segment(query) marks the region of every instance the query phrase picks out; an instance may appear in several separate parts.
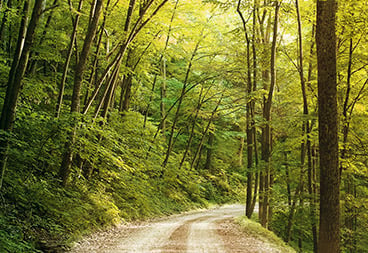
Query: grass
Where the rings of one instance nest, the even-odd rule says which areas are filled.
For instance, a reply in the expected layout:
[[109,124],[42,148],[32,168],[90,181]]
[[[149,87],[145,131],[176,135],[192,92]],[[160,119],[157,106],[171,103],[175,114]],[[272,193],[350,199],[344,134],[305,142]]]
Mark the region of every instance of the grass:
[[277,236],[271,231],[268,230],[264,228],[258,223],[249,219],[245,216],[241,216],[236,219],[236,223],[240,225],[242,230],[247,234],[251,236],[264,242],[269,244],[276,249],[280,250],[280,252],[285,253],[295,253],[296,251],[291,247],[286,244],[282,239]]

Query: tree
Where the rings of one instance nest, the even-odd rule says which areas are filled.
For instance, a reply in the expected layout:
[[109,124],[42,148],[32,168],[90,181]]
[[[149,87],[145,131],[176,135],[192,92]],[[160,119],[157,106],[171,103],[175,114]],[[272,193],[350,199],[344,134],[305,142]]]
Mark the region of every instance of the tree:
[[340,204],[339,200],[340,188],[340,171],[338,163],[338,129],[337,92],[336,69],[336,35],[335,31],[336,11],[337,6],[335,0],[319,0],[317,3],[317,21],[316,34],[317,50],[318,72],[318,106],[319,128],[320,177],[320,213],[319,236],[319,243],[318,248],[320,253],[336,253],[340,252]]
[[[7,89],[5,98],[0,119],[0,129],[11,134],[14,124],[16,108],[23,79],[28,62],[30,52],[34,42],[35,33],[41,16],[44,0],[36,0],[34,5],[31,19],[28,25],[25,40],[23,37],[25,27],[21,25],[19,34],[18,41],[24,41],[24,45],[22,49],[20,46],[23,42],[18,42],[19,53],[16,53],[13,60],[17,64],[13,64],[8,77]],[[7,161],[9,144],[7,137],[2,137],[4,138],[0,143],[0,167],[1,171],[0,180],[0,189],[1,189]],[[25,21],[27,20],[28,2],[26,1],[24,10],[23,19]]]
[[[75,70],[73,91],[71,107],[71,113],[80,113],[80,98],[81,88],[85,71],[88,61],[91,46],[96,33],[99,19],[103,5],[103,0],[96,0],[96,4],[94,14],[88,28],[79,60]],[[70,139],[66,144],[66,150],[64,154],[63,161],[60,168],[59,174],[62,181],[62,185],[65,186],[70,173],[71,168],[70,168],[72,160],[73,155],[72,150],[72,145],[74,144],[76,132],[75,125],[72,131]]]

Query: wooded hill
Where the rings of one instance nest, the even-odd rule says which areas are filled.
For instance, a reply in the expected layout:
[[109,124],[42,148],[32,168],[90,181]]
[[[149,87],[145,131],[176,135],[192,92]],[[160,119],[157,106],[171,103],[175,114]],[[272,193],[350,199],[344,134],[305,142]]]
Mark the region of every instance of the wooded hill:
[[[368,149],[368,133],[365,126],[367,118],[368,69],[367,40],[368,7],[364,1],[340,0],[337,7],[335,0],[210,0],[204,1],[183,0],[0,0],[0,132],[0,252],[32,252],[61,249],[86,233],[124,221],[164,215],[214,203],[245,201],[245,215],[258,219],[263,226],[273,231],[294,247],[305,252],[351,252],[365,252],[368,247]],[[259,214],[253,214],[255,203],[259,202]]]

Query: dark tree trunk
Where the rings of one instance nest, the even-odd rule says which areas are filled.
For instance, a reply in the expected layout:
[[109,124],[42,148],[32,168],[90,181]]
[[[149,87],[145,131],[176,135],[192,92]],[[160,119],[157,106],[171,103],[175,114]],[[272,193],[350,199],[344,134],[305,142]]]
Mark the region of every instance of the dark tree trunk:
[[276,49],[277,41],[278,23],[280,4],[277,0],[275,3],[275,10],[273,28],[273,36],[271,48],[270,73],[271,74],[270,85],[267,98],[265,101],[263,110],[263,116],[265,121],[265,125],[262,132],[262,159],[265,163],[266,168],[262,173],[263,175],[261,176],[263,183],[263,195],[261,219],[260,220],[263,227],[268,228],[268,225],[270,217],[270,200],[272,181],[272,174],[270,161],[272,140],[270,123],[271,117],[271,110],[272,100],[274,89],[276,82],[276,70],[275,66],[276,62]]
[[[252,86],[253,84],[252,90],[254,93],[257,89],[257,59],[256,44],[257,38],[256,31],[257,33],[256,20],[256,14],[258,10],[258,4],[257,0],[254,0],[253,7],[253,17],[252,30],[253,34],[252,39],[252,56],[253,64],[252,68],[253,72],[253,81]],[[251,134],[253,141],[252,140],[253,146],[254,156],[255,168],[258,169],[258,160],[257,137],[257,133],[255,123],[255,102],[253,99],[251,102],[251,120],[252,118],[251,127]],[[253,199],[251,207],[251,211],[253,212],[257,199],[257,193],[259,182],[259,174],[257,171],[255,177],[255,182],[253,195]]]
[[14,80],[17,68],[23,49],[27,31],[27,27],[29,16],[28,11],[29,13],[29,1],[27,0],[24,3],[22,18],[20,26],[18,35],[18,39],[16,48],[11,67],[8,77],[8,83],[13,81]]
[[[28,62],[30,52],[32,46],[34,42],[35,32],[39,22],[40,17],[42,13],[42,7],[44,0],[37,0],[34,5],[31,19],[29,23],[26,35],[22,52],[20,53],[20,57],[16,54],[13,61],[18,61],[15,67],[15,70],[10,70],[4,102],[0,119],[0,129],[8,133],[12,132],[14,124],[16,109],[17,104],[22,82]],[[0,142],[0,167],[1,171],[0,180],[0,190],[5,172],[6,165],[8,157],[9,142],[6,139]],[[24,27],[20,27],[20,33],[18,34],[23,34]],[[18,39],[18,41],[23,39],[22,35]],[[28,11],[28,7],[24,9]],[[26,13],[24,18],[26,21]]]
[[338,132],[337,128],[338,124],[337,97],[336,60],[336,42],[335,25],[337,4],[335,0],[317,0],[317,31],[316,35],[317,47],[318,77],[318,95],[319,137],[320,171],[320,215],[318,252],[323,253],[336,253],[340,252],[340,203],[339,199],[340,187],[340,171],[338,161]]
[[247,139],[246,137],[247,143],[247,176],[246,199],[246,209],[245,213],[248,218],[250,218],[253,212],[252,205],[252,200],[253,174],[252,170],[253,166],[253,147],[252,124],[253,120],[252,113],[252,106],[253,100],[252,102],[251,95],[253,86],[252,79],[251,54],[250,56],[251,45],[250,38],[249,38],[246,26],[246,21],[241,12],[240,9],[241,0],[238,1],[237,11],[241,18],[243,26],[246,41],[247,45],[246,47],[247,51],[246,58],[247,56],[247,84],[246,91],[248,96],[248,100],[246,106],[246,129]]

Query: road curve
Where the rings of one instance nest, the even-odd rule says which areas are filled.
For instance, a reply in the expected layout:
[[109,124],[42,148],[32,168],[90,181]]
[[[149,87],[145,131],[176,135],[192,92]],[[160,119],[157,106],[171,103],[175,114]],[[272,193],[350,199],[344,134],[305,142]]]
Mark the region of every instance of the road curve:
[[[175,252],[201,253],[245,252],[276,252],[266,244],[253,238],[247,238],[240,230],[234,232],[234,228],[229,225],[232,218],[243,215],[244,211],[244,206],[240,205],[227,205],[222,207],[208,210],[192,212],[184,214],[171,216],[158,221],[148,223],[122,225],[114,230],[94,235],[77,244],[70,252],[77,253],[91,252],[106,253],[132,252],[143,253],[156,253],[160,252],[164,253]],[[256,246],[256,249],[252,246]]]

